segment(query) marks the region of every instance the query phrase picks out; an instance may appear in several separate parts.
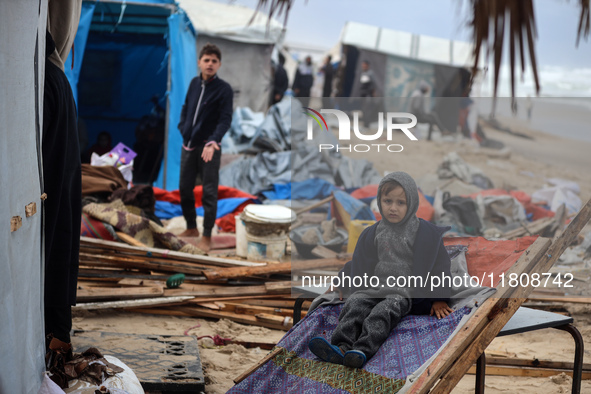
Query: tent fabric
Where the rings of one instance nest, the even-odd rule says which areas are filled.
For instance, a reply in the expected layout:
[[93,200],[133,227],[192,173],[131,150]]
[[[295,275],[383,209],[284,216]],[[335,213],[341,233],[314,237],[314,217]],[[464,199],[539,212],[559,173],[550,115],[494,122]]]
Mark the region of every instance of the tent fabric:
[[86,45],[84,67],[81,71],[78,83],[78,102],[79,116],[86,121],[89,141],[93,144],[102,130],[110,133],[114,146],[121,142],[132,149],[136,140],[135,130],[141,118],[149,114],[153,107],[151,100],[153,96],[161,97],[165,95],[167,75],[166,67],[162,67],[163,62],[167,65],[166,56],[167,51],[165,38],[158,36],[136,35],[117,33],[107,34],[90,32]]
[[258,44],[252,43],[248,44],[221,37],[212,36],[199,30],[199,35],[197,39],[197,52],[207,43],[215,44],[220,48],[222,55],[222,64],[218,72],[219,77],[229,83],[234,91],[234,107],[248,107],[255,111],[265,111],[268,107],[270,91],[272,84],[271,64],[272,44]]
[[[0,2],[0,33],[5,39],[0,42],[0,83],[2,94],[0,109],[3,130],[0,134],[0,182],[5,189],[0,194],[1,250],[0,265],[0,393],[36,394],[41,386],[43,376],[45,347],[44,341],[43,290],[42,215],[40,160],[37,149],[40,145],[40,137],[44,82],[45,37],[47,17],[47,1],[22,0]],[[14,216],[22,217],[22,226],[12,233],[9,223]],[[36,204],[37,213],[29,217],[25,217],[25,206],[32,202]]]
[[220,170],[220,184],[242,190],[255,195],[264,190],[270,189],[274,183],[287,183],[291,182],[291,152],[280,152],[274,153],[264,152],[252,158],[245,158],[234,161]]
[[180,120],[180,114],[190,82],[197,74],[197,56],[194,50],[196,43],[195,34],[191,31],[188,20],[185,14],[180,10],[168,18],[169,29],[168,40],[171,74],[171,84],[168,93],[169,105],[167,139],[166,143],[168,147],[165,153],[163,164],[160,169],[158,177],[154,185],[169,190],[178,188],[180,176],[180,154],[182,147],[182,137],[177,127]]
[[281,41],[283,25],[274,19],[269,20],[267,16],[260,12],[254,13],[253,10],[243,6],[226,4],[215,2],[200,0],[178,0],[179,4],[187,13],[196,30],[206,35],[229,39],[233,41],[245,43],[270,44]]
[[86,2],[82,4],[81,14],[78,28],[74,42],[74,55],[70,52],[64,65],[66,75],[70,83],[76,104],[78,104],[78,91],[76,82],[78,82],[84,55],[87,39],[96,4]]

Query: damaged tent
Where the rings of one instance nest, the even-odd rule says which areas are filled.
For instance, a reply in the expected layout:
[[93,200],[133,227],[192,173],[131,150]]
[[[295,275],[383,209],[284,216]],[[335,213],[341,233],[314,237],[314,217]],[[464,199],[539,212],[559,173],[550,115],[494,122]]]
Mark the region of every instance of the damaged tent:
[[[472,45],[468,43],[415,34],[348,21],[341,32],[341,72],[340,85],[336,87],[340,97],[360,97],[360,88],[361,62],[368,61],[376,79],[376,97],[409,97],[422,80],[430,85],[432,97],[453,97],[458,98],[466,95],[471,75],[469,69],[473,63],[472,52]],[[439,116],[444,125],[450,130],[455,130],[458,122],[457,115],[461,100],[439,100],[434,103],[433,109]]]
[[[218,74],[232,85],[235,91],[235,105],[248,106],[256,110],[263,110],[266,106],[271,77],[271,54],[274,42],[280,38],[281,30],[273,20],[267,30],[267,18],[260,15],[248,26],[254,12],[243,7],[214,3],[202,0],[176,2],[172,0],[84,1],[80,23],[75,42],[75,51],[71,53],[66,66],[68,76],[76,97],[81,123],[87,131],[88,146],[92,145],[103,130],[110,133],[114,145],[121,141],[139,154],[134,163],[135,183],[149,183],[170,190],[178,188],[180,160],[181,136],[177,129],[181,110],[189,83],[197,72],[197,50],[208,41],[217,44],[223,53],[223,66]],[[245,73],[244,64],[252,68]],[[221,16],[227,23],[219,24]]]

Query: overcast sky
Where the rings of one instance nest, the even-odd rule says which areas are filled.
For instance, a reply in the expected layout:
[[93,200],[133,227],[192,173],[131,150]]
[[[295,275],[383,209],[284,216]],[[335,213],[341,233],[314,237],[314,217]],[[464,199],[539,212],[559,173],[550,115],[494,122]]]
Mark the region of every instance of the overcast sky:
[[[286,42],[330,48],[338,42],[342,28],[347,21],[358,22],[391,29],[455,40],[470,41],[470,34],[467,24],[469,14],[465,8],[468,4],[466,0],[296,0],[288,18]],[[573,70],[571,87],[591,91],[591,44],[587,41],[581,41],[578,48],[575,47],[576,35],[579,14],[578,9],[578,0],[535,0],[534,4],[537,21],[538,35],[536,50],[540,67],[546,77],[545,91],[562,82],[553,80],[553,75]],[[220,2],[240,4],[253,8],[257,5],[257,0],[216,0]],[[588,77],[590,82],[582,81]],[[530,82],[524,85],[532,87]]]

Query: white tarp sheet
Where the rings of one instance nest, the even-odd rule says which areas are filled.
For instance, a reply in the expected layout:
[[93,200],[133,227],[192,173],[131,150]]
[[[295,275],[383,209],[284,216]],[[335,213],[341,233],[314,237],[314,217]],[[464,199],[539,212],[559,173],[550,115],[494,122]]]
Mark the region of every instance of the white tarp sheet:
[[420,35],[353,22],[347,22],[341,34],[341,43],[368,49],[382,53],[415,59],[433,63],[444,64],[462,67],[467,66],[472,66],[473,62],[472,51],[472,44],[460,41],[453,41],[424,35]]
[[177,0],[181,7],[188,15],[195,29],[200,34],[204,34],[221,37],[230,40],[243,42],[272,44],[276,43],[281,39],[283,32],[283,25],[274,19],[269,20],[267,16],[259,11],[253,20],[254,10],[243,6],[232,4],[217,3],[203,0]]

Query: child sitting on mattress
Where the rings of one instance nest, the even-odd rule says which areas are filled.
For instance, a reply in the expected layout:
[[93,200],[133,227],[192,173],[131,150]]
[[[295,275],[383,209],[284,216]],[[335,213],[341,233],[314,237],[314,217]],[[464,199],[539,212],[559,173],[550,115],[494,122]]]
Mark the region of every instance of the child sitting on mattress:
[[[408,314],[431,314],[440,319],[453,312],[448,305],[449,287],[440,286],[431,291],[429,276],[450,276],[450,260],[442,240],[443,233],[448,230],[419,219],[416,215],[419,205],[419,197],[417,187],[412,177],[405,172],[393,172],[384,177],[379,185],[377,199],[382,220],[363,231],[356,246],[352,261],[348,262],[339,275],[351,277],[368,275],[379,278],[379,285],[371,287],[352,289],[338,288],[339,296],[346,289],[352,294],[347,300],[340,314],[338,323],[330,342],[321,337],[315,337],[309,343],[310,350],[322,360],[360,369],[376,353],[402,318]],[[411,276],[426,281],[421,288],[420,281],[414,286],[409,285]],[[394,281],[402,277],[406,279],[405,283]]]

